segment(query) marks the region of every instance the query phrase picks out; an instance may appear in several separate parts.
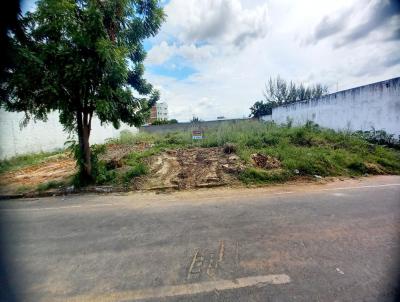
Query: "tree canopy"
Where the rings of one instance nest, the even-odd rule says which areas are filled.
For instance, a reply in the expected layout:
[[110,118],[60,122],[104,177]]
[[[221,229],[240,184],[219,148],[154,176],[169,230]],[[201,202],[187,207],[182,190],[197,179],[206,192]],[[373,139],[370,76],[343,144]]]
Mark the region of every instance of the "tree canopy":
[[112,123],[117,129],[122,121],[135,127],[144,123],[148,117],[150,108],[159,99],[159,93],[143,78],[144,70],[143,63],[146,53],[142,44],[144,39],[156,35],[165,17],[158,0],[39,0],[35,11],[27,13],[21,20],[26,39],[20,40],[16,35],[10,34],[14,65],[6,70],[5,76],[1,80],[0,86],[4,97],[0,104],[8,110],[25,112],[27,121],[31,117],[45,121],[50,111],[59,111],[59,120],[66,129],[78,133],[80,154],[79,161],[83,177],[90,178],[92,174],[89,141],[92,116],[96,115],[102,123]]
[[268,103],[272,103],[278,106],[284,104],[302,101],[305,100],[318,98],[322,96],[328,92],[327,86],[321,84],[317,84],[305,86],[303,83],[297,84],[292,81],[289,82],[283,79],[278,76],[274,79],[270,78],[268,82],[265,86],[264,95],[264,100]]
[[263,116],[272,114],[272,107],[273,109],[272,103],[265,103],[262,101],[256,101],[252,107],[250,107],[250,117],[259,118],[260,118]]
[[174,124],[178,123],[177,119],[169,119],[171,120],[163,119],[157,119],[150,123],[153,125],[163,125]]
[[250,117],[260,118],[262,116],[272,114],[272,108],[282,105],[301,101],[305,100],[318,98],[328,93],[328,89],[327,86],[321,84],[317,84],[306,86],[302,83],[298,85],[291,81],[289,82],[283,79],[278,76],[274,79],[272,78],[266,83],[264,93],[263,91],[264,100],[258,101],[250,108]]

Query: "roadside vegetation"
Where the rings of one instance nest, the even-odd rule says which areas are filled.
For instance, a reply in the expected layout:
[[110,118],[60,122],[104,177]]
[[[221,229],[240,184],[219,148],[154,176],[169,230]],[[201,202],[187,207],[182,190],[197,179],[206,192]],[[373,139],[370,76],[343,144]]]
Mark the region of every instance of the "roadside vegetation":
[[61,151],[35,153],[17,156],[4,160],[0,161],[0,174],[8,171],[17,170],[25,167],[42,163],[52,159],[60,155],[63,151],[59,150]]
[[[400,151],[385,146],[385,140],[378,141],[381,145],[370,143],[366,138],[366,133],[336,132],[332,130],[323,129],[311,122],[301,127],[291,127],[290,123],[281,127],[272,123],[246,122],[231,124],[224,124],[219,127],[207,131],[203,140],[193,142],[189,132],[171,133],[163,135],[142,133],[138,135],[130,135],[124,132],[120,138],[112,142],[122,144],[149,143],[153,146],[141,154],[133,153],[126,158],[131,164],[141,162],[147,157],[157,154],[168,149],[200,147],[223,147],[228,145],[247,165],[246,169],[239,174],[239,178],[246,183],[254,183],[277,182],[285,181],[296,176],[354,176],[366,174],[400,174]],[[257,153],[274,157],[281,162],[281,169],[262,169],[252,165],[251,155]],[[391,139],[389,143],[392,148],[397,146]],[[371,141],[376,140],[372,136]],[[142,169],[144,174],[146,169]]]
[[[101,185],[111,185],[134,189],[136,183],[141,180],[147,175],[151,177],[150,161],[159,155],[172,150],[181,150],[197,148],[221,148],[221,154],[233,154],[238,157],[242,164],[240,169],[231,171],[236,179],[245,184],[263,184],[281,182],[303,178],[318,178],[330,176],[360,176],[368,174],[400,174],[400,153],[398,141],[381,131],[352,133],[348,132],[339,132],[321,128],[312,122],[300,127],[294,127],[289,123],[285,125],[277,125],[273,123],[264,123],[256,121],[245,121],[237,123],[225,123],[216,128],[207,129],[203,140],[192,141],[191,132],[182,132],[162,134],[154,134],[142,133],[134,134],[127,131],[122,131],[119,138],[110,140],[106,144],[93,146],[94,162],[96,174],[96,184]],[[42,161],[51,160],[54,154],[42,154],[31,155],[0,162],[2,173]],[[68,181],[58,181],[49,181],[39,185],[36,189],[42,191],[68,184]],[[103,154],[112,153],[120,154],[119,157],[108,157]]]
[[[202,141],[192,142],[190,133],[178,133],[162,135],[150,135],[142,134],[134,138],[135,141],[150,141],[154,143],[153,151],[148,154],[152,154],[170,148],[211,147],[222,147],[229,144],[238,156],[247,164],[246,169],[239,174],[239,178],[246,183],[264,183],[285,181],[297,176],[354,176],[366,174],[400,174],[400,152],[384,145],[378,145],[368,142],[365,138],[365,133],[336,132],[332,130],[322,129],[317,125],[310,122],[301,127],[291,127],[291,125],[279,126],[272,123],[243,122],[234,124],[225,124],[217,128],[209,130]],[[257,153],[275,158],[281,162],[281,169],[264,169],[252,165],[251,155]],[[396,146],[390,141],[392,147]],[[386,141],[380,141],[381,144]]]
[[150,123],[153,125],[165,125],[176,124],[179,122],[175,119],[171,119],[169,120],[163,119],[158,119]]

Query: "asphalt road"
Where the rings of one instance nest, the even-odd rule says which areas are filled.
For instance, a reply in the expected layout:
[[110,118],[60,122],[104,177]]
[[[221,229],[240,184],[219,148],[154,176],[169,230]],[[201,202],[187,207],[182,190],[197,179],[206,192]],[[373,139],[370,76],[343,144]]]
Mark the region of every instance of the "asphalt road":
[[221,189],[165,194],[88,195],[5,201],[0,202],[1,233],[0,286],[2,301],[52,301],[307,301],[394,301],[399,294],[400,250],[400,177],[391,176],[339,181],[323,185],[303,184],[257,189]]

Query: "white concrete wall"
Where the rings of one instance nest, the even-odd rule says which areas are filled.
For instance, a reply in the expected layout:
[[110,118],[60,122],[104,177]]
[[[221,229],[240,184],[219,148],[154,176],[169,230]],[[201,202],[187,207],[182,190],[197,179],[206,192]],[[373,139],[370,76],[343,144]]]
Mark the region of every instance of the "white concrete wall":
[[[54,112],[49,114],[47,122],[39,121],[35,122],[31,120],[26,127],[20,128],[20,123],[25,115],[22,113],[7,112],[2,109],[0,112],[0,159],[8,158],[17,155],[35,152],[46,151],[51,151],[64,148],[64,144],[68,137],[68,133],[64,131],[62,126],[58,120],[58,113]],[[128,126],[122,123],[120,129],[116,129],[111,125],[105,125],[101,126],[98,118],[94,117],[92,121],[92,130],[90,140],[90,144],[102,143],[108,138],[118,137],[121,130],[129,130],[133,132],[138,132],[137,128]]]
[[318,99],[305,101],[275,108],[272,110],[272,116],[266,116],[262,118],[265,120],[272,120],[277,123],[287,123],[288,119],[292,119],[294,124],[300,125],[305,123],[309,120],[315,122],[321,126],[337,130],[370,130],[374,128],[377,130],[383,130],[391,134],[400,135],[400,78],[393,79],[330,94]]

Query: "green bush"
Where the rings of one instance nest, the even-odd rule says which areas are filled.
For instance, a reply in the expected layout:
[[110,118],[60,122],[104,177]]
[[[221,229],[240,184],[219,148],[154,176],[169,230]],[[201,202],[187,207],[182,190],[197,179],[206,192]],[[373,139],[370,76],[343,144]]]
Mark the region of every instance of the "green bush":
[[275,146],[279,144],[280,142],[280,140],[278,136],[273,136],[268,134],[268,133],[264,133],[261,138],[263,145],[268,146]]
[[99,185],[110,183],[114,182],[117,176],[117,175],[116,171],[107,169],[107,164],[103,161],[97,160],[96,165],[97,166],[94,166],[93,174],[95,178],[95,183]]
[[237,150],[237,148],[235,144],[229,143],[227,143],[223,146],[223,150],[225,154],[231,154],[236,152]]
[[40,192],[43,192],[54,188],[58,188],[66,184],[62,181],[50,181],[48,182],[42,183],[37,186],[37,190]]
[[66,143],[68,149],[75,159],[78,170],[74,176],[73,181],[74,186],[79,187],[95,183],[99,184],[104,182],[105,175],[107,170],[105,163],[99,160],[99,155],[104,154],[106,150],[106,146],[103,144],[95,144],[90,147],[91,151],[92,179],[88,179],[82,176],[83,174],[83,163],[81,151],[78,144],[75,140],[71,140]]
[[367,168],[363,161],[357,160],[353,162],[351,162],[348,166],[348,168],[353,171],[360,173],[367,173]]
[[309,147],[312,146],[312,136],[309,129],[305,128],[301,128],[295,129],[295,131],[294,132],[290,134],[290,142],[295,145],[300,146],[305,146]]
[[389,168],[389,171],[392,173],[398,173],[398,172],[400,169],[400,158],[396,160],[391,160],[388,158],[378,158],[376,161],[376,162],[384,167]]
[[161,125],[176,124],[179,122],[175,119],[168,120],[164,119],[159,119],[154,121],[150,124],[155,125]]
[[129,183],[133,179],[140,176],[145,175],[148,173],[148,168],[144,163],[140,162],[138,162],[130,168],[130,170],[125,173],[123,179],[125,183]]
[[384,145],[393,148],[400,149],[400,136],[396,139],[394,135],[393,134],[389,134],[383,130],[375,130],[374,128],[370,131],[358,131],[353,134],[355,134],[369,142],[379,145]]
[[250,167],[248,167],[239,175],[239,179],[243,182],[247,184],[251,184],[253,183],[257,184],[266,183],[271,183],[282,182],[286,181],[290,179],[291,175],[288,171],[281,171],[283,170],[275,171],[266,171],[262,169]]

